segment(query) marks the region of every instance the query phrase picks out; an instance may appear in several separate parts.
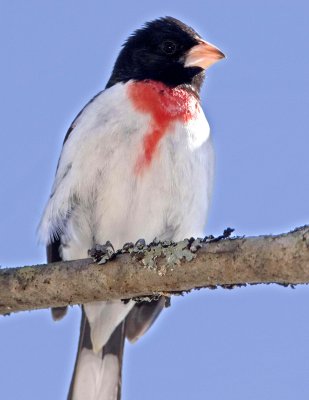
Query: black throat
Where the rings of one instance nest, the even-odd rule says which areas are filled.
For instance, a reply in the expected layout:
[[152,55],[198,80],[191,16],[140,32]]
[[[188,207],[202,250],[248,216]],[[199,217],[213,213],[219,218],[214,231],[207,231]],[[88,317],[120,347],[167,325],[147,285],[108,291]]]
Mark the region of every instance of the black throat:
[[131,80],[137,81],[150,80],[158,81],[163,83],[169,87],[186,86],[191,86],[194,92],[199,93],[205,77],[205,72],[199,68],[185,68],[175,65],[171,68],[167,68],[163,70],[158,69],[151,71],[144,71],[140,70],[132,71],[130,66],[124,65],[120,62],[115,64],[113,71],[106,85],[106,89],[118,83],[125,83]]

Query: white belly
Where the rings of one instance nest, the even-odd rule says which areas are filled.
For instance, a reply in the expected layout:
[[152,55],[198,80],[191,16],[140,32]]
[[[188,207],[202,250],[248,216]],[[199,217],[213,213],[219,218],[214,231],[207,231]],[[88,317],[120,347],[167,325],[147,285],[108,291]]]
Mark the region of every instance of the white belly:
[[[66,259],[87,256],[87,250],[96,243],[104,243],[109,239],[117,250],[125,243],[143,238],[150,243],[154,238],[178,240],[193,236],[202,236],[206,220],[209,205],[212,182],[213,158],[211,141],[209,137],[199,148],[191,149],[188,142],[188,132],[178,127],[174,132],[166,136],[161,142],[156,156],[149,167],[140,175],[134,175],[134,167],[136,159],[136,140],[133,139],[131,145],[125,144],[122,148],[118,147],[106,170],[97,175],[93,195],[92,204],[84,204],[73,212],[69,230],[75,232],[63,253]],[[76,232],[81,232],[77,237]]]

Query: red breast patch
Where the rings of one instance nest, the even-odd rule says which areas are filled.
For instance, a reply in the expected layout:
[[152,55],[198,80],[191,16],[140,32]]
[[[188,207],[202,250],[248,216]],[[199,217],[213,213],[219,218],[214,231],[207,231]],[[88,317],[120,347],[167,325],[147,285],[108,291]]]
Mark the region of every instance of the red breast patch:
[[134,106],[137,111],[151,115],[151,120],[150,125],[145,134],[143,140],[143,152],[138,158],[135,167],[135,173],[140,174],[145,167],[149,166],[158,147],[159,142],[167,132],[171,130],[171,125],[176,121],[187,122],[191,119],[195,118],[199,110],[199,103],[197,99],[193,94],[182,88],[170,88],[162,83],[149,80],[139,82],[134,82],[128,86],[128,95]]

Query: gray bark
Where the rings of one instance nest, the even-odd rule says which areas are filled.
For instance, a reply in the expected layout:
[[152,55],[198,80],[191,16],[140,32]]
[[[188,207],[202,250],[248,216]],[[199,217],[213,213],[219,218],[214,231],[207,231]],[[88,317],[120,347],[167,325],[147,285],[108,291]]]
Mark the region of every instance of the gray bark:
[[98,264],[90,259],[5,269],[0,269],[0,314],[4,314],[19,311],[85,303],[96,300],[124,299],[162,294],[166,295],[198,288],[213,288],[217,286],[230,287],[234,285],[269,283],[292,284],[309,283],[309,225],[288,233],[274,236],[265,236],[242,238],[227,238],[219,241],[201,242],[182,241],[177,244],[158,244],[151,246],[138,246],[130,249],[130,253],[119,254],[104,264]]

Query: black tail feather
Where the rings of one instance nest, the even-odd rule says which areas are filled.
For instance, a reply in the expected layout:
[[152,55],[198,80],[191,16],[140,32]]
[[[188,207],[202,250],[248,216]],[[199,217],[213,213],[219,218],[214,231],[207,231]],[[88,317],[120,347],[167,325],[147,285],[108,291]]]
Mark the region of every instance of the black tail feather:
[[[117,356],[120,368],[119,369],[118,383],[117,400],[121,400],[121,389],[122,367],[123,354],[125,335],[125,324],[123,321],[114,331],[110,338],[102,350],[102,360],[106,354],[112,354]],[[83,308],[82,306],[82,314],[80,330],[80,335],[79,339],[78,348],[74,369],[71,381],[68,395],[67,400],[73,400],[73,395],[74,387],[76,376],[77,368],[79,360],[79,356],[81,352],[84,348],[92,350],[92,345],[90,333],[90,326]]]
[[142,302],[135,305],[126,318],[125,334],[129,341],[134,343],[137,340],[150,328],[161,312],[166,305],[166,298],[162,295],[158,300],[154,300],[150,302]]

